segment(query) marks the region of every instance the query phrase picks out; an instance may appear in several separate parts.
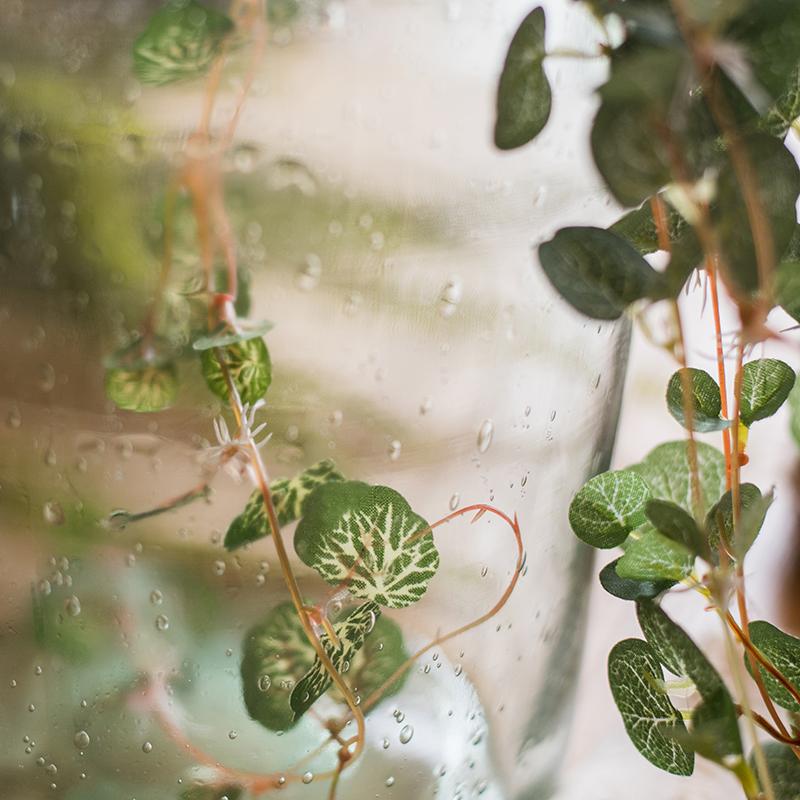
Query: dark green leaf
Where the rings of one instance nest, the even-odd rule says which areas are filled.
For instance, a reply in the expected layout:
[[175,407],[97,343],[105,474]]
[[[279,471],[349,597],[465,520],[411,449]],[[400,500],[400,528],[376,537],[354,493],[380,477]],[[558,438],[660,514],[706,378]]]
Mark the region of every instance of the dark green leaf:
[[[329,459],[324,459],[290,479],[278,479],[270,483],[270,490],[279,525],[283,526],[293,522],[301,516],[304,503],[312,491],[318,486],[331,481],[341,481],[345,478],[338,470],[334,462]],[[269,535],[270,531],[263,498],[260,490],[255,490],[251,495],[243,512],[233,520],[225,536],[224,546],[230,551]]]
[[619,577],[637,581],[681,581],[690,574],[694,563],[694,558],[688,549],[654,530],[632,532],[627,541],[624,554],[617,562],[616,570]]
[[[348,673],[356,653],[361,649],[367,636],[371,633],[381,612],[379,606],[373,602],[368,602],[352,611],[345,619],[333,624],[334,631],[339,641],[334,644],[326,632],[320,637],[320,641],[336,670],[341,674]],[[296,685],[290,697],[290,704],[296,721],[331,687],[332,679],[320,659],[316,657],[310,669]]]
[[162,410],[172,405],[177,397],[179,385],[177,367],[173,364],[159,366],[149,366],[138,369],[117,368],[106,370],[105,387],[107,396],[121,409],[139,412],[153,412]]
[[220,356],[225,364],[242,402],[251,405],[264,396],[271,382],[271,363],[268,350],[262,339],[254,338],[224,347],[201,351],[202,371],[207,384],[213,393],[224,400],[228,401],[228,385],[219,361]]
[[708,559],[708,548],[705,536],[700,531],[695,520],[689,513],[679,506],[669,501],[654,499],[648,502],[645,511],[648,519],[658,531],[673,541],[686,547],[693,555]]
[[[740,141],[753,175],[753,187],[768,221],[775,255],[778,259],[786,249],[796,228],[796,214],[795,205],[800,189],[800,175],[794,158],[781,141],[765,134],[753,134]],[[724,259],[732,279],[744,292],[755,292],[760,288],[756,254],[746,202],[731,160],[726,158],[718,180],[718,199],[714,216]]]
[[795,381],[795,374],[789,365],[779,359],[760,359],[746,363],[743,368],[740,417],[743,424],[749,427],[754,422],[773,415],[787,399]]
[[590,317],[600,319],[617,319],[629,304],[641,298],[657,296],[664,290],[662,276],[653,269],[631,245],[616,234],[595,227],[573,227],[561,229],[553,239],[539,246],[539,261],[549,280],[564,299],[580,312]]
[[[758,487],[748,482],[740,485],[740,499],[742,510],[742,516],[740,520],[740,534],[734,534],[734,525],[732,491],[727,491],[706,515],[705,528],[711,551],[718,551],[721,540],[730,554],[735,555],[736,551],[745,552],[755,539],[762,525],[770,500],[764,507],[764,499]],[[747,513],[751,509],[755,511],[754,516]]]
[[267,320],[253,325],[242,325],[239,330],[235,331],[226,326],[216,333],[199,337],[191,344],[194,350],[201,351],[229,345],[261,337],[275,326]]
[[604,566],[599,575],[600,583],[607,592],[618,598],[631,601],[646,598],[653,598],[666,591],[674,585],[674,581],[668,580],[662,581],[638,580],[621,578],[616,571],[616,566],[619,560],[617,559]]
[[241,800],[243,797],[243,790],[241,786],[231,784],[223,786],[199,785],[193,786],[183,791],[180,796],[181,800]]
[[775,278],[775,298],[778,303],[795,321],[800,322],[800,260],[784,260],[777,267]]
[[608,675],[613,697],[623,719],[627,733],[637,749],[648,761],[665,771],[679,775],[691,775],[694,768],[694,755],[664,733],[668,729],[686,730],[681,715],[673,706],[663,688],[663,671],[656,655],[647,643],[638,639],[626,639],[616,644],[609,654],[608,665]]
[[637,475],[629,471],[604,472],[589,480],[574,497],[569,508],[569,522],[576,536],[594,547],[609,548],[621,545],[629,533],[645,521],[644,509],[650,494],[647,484]]
[[542,64],[545,56],[545,13],[541,7],[533,10],[523,21],[512,39],[500,78],[497,93],[497,112],[494,136],[495,145],[502,150],[518,148],[535,138],[546,125],[551,110],[551,90]]
[[[800,639],[785,633],[767,621],[753,621],[748,628],[751,641],[772,664],[795,688],[800,689]],[[761,666],[758,667],[770,698],[781,707],[800,714],[800,704],[782,684]],[[745,656],[745,663],[751,672],[750,659]]]
[[708,432],[722,430],[730,425],[729,421],[720,418],[721,406],[721,398],[719,386],[713,378],[705,371],[693,368],[687,368],[674,372],[667,385],[666,399],[669,412],[684,427],[688,427],[684,411],[684,383],[687,373],[691,391],[690,405],[692,409],[692,429],[698,432]]
[[[793,751],[789,746],[775,742],[769,742],[762,745],[766,759],[773,786],[775,800],[800,800],[800,762]],[[755,757],[751,755],[751,766],[756,770]]]
[[789,398],[790,428],[791,433],[796,445],[800,446],[800,382],[796,382],[794,387],[790,393]]
[[193,0],[171,0],[153,15],[141,35],[136,39],[133,50],[134,68],[138,78],[144,83],[155,85],[163,85],[182,79],[196,77],[203,74],[216,56],[224,39],[233,28],[233,23],[224,13],[203,6]]
[[307,639],[296,611],[292,603],[288,602],[273,609],[264,621],[251,629],[244,638],[241,668],[244,701],[250,716],[265,727],[275,731],[287,730],[295,725],[296,721],[290,705],[290,695],[295,685],[310,669],[316,656],[315,651]]
[[338,481],[321,485],[308,498],[303,508],[303,516],[296,530],[294,542],[296,552],[302,561],[313,568],[330,584],[338,585],[345,581],[348,589],[354,596],[375,601],[380,605],[395,608],[405,607],[415,602],[425,593],[428,583],[438,569],[439,557],[428,523],[414,512],[402,496],[391,488],[352,481]]

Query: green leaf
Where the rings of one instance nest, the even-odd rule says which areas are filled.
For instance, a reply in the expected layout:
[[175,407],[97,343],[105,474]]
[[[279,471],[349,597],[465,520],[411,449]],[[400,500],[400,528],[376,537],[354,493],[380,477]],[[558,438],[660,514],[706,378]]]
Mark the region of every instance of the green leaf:
[[[743,556],[752,544],[759,532],[771,500],[771,494],[764,498],[756,485],[744,482],[740,487],[740,498],[742,513],[738,532],[734,532],[734,524],[732,491],[727,491],[707,514],[705,522],[706,533],[712,551],[718,551],[721,540],[731,555]],[[754,513],[750,514],[751,509]]]
[[[800,173],[794,158],[781,141],[765,134],[752,134],[741,141],[754,177],[753,184],[768,222],[776,259],[785,251],[796,229],[796,214],[795,205],[800,189]],[[718,179],[715,217],[718,236],[726,265],[734,282],[745,292],[754,292],[760,289],[756,253],[745,199],[731,161],[726,159]]]
[[270,730],[281,731],[290,729],[296,722],[290,703],[290,695],[296,684],[308,671],[314,662],[316,654],[306,637],[296,611],[291,601],[272,609],[264,621],[251,629],[244,638],[241,668],[244,702],[250,717]]
[[[355,609],[343,620],[332,625],[339,642],[334,644],[326,632],[319,638],[336,671],[342,674],[348,673],[356,653],[361,649],[367,636],[371,633],[381,612],[377,603],[368,602]],[[290,697],[290,704],[296,721],[331,687],[332,679],[319,658],[316,657],[310,669],[296,685]]]
[[639,581],[682,581],[693,569],[694,557],[686,548],[654,530],[632,532],[627,542],[624,555],[617,561],[616,570],[619,577]]
[[646,598],[653,598],[666,591],[674,585],[674,581],[669,580],[655,581],[646,580],[646,581],[623,578],[618,575],[616,568],[619,558],[607,564],[600,572],[599,579],[601,584],[606,591],[612,595],[621,599],[631,601]]
[[294,535],[295,550],[302,561],[313,568],[330,584],[338,585],[345,581],[353,596],[375,601],[380,605],[395,608],[408,606],[421,598],[439,565],[439,555],[427,522],[413,511],[405,499],[395,491],[385,486],[372,486],[358,481],[338,481],[322,485],[310,495],[303,509],[303,516]]
[[541,265],[546,275],[559,294],[578,311],[592,318],[609,320],[618,318],[629,304],[641,298],[659,296],[663,289],[662,278],[627,241],[611,232],[595,227],[572,227],[559,230],[553,239],[540,245],[538,253]]
[[720,418],[721,408],[721,398],[719,386],[713,378],[705,371],[693,368],[688,368],[676,371],[669,380],[666,395],[666,399],[669,412],[684,427],[688,428],[684,411],[684,374],[688,372],[688,377],[691,387],[692,429],[701,433],[721,430],[729,426],[730,422]]
[[754,422],[772,416],[786,400],[795,382],[795,373],[789,365],[779,359],[760,359],[746,363],[743,368],[740,417],[743,424],[749,427]]
[[638,639],[626,639],[616,644],[609,654],[608,665],[608,676],[613,697],[622,717],[628,735],[639,752],[650,762],[661,769],[676,775],[691,775],[694,769],[694,755],[664,733],[666,729],[686,730],[680,713],[673,706],[663,688],[663,671],[656,655],[647,643]]
[[[316,487],[331,481],[343,481],[344,477],[331,459],[325,459],[309,467],[291,479],[278,479],[270,483],[270,490],[279,525],[284,526],[300,518],[305,501]],[[233,520],[225,536],[224,545],[229,551],[270,535],[270,530],[261,490],[255,490],[251,495],[242,513]]]
[[783,138],[800,115],[800,69],[795,69],[784,90],[777,98],[766,114],[762,123],[764,129],[773,136]]
[[791,433],[796,445],[800,446],[800,382],[796,382],[794,387],[790,393],[789,398],[790,428]]
[[189,788],[183,791],[180,796],[181,800],[241,800],[244,789],[240,786],[231,784],[223,786],[202,785],[200,784]]
[[194,350],[201,351],[233,344],[261,337],[275,326],[267,320],[251,325],[242,325],[239,330],[235,331],[225,326],[216,333],[199,337],[191,344]]
[[114,368],[106,371],[105,382],[106,394],[120,409],[139,412],[155,412],[170,407],[175,401],[179,389],[177,367],[173,364],[159,366],[149,366],[138,369]]
[[[675,441],[662,444],[653,449],[642,462],[629,468],[641,476],[649,486],[654,498],[668,500],[675,503],[691,513],[692,509],[692,496],[687,441]],[[723,454],[715,448],[702,442],[696,442],[697,458],[701,491],[707,504],[720,497],[725,490],[725,462]]]
[[218,358],[218,354],[223,360],[243,403],[252,404],[263,397],[271,382],[271,363],[269,353],[263,339],[255,338],[219,348],[201,351],[201,362],[203,375],[210,390],[221,399],[228,401],[228,386]]
[[775,298],[778,303],[795,321],[800,322],[800,260],[784,260],[777,266],[775,277]]
[[233,28],[233,22],[223,13],[203,6],[193,0],[172,0],[154,14],[142,34],[136,39],[133,49],[134,69],[138,78],[144,83],[154,85],[163,85],[179,80],[196,77],[204,73],[218,53],[224,39]]
[[706,538],[699,529],[695,520],[689,513],[679,506],[669,501],[655,499],[648,502],[645,511],[647,517],[657,531],[673,541],[683,546],[694,555],[708,559],[709,553]]
[[[752,643],[794,687],[800,689],[800,639],[785,633],[767,621],[755,621],[750,623],[748,630]],[[793,712],[800,713],[800,704],[782,684],[761,666],[758,667],[770,698],[781,707]],[[750,659],[745,656],[746,666],[751,673]]]
[[569,520],[573,531],[577,537],[594,547],[601,548],[610,548],[620,545],[627,537],[629,533],[645,521],[644,509],[650,494],[649,488],[642,478],[628,470],[602,473],[589,480],[574,497],[569,508]]
[[298,0],[269,0],[267,7],[267,17],[271,26],[280,27],[286,26],[293,22],[300,12],[300,5]]
[[537,136],[545,126],[549,118],[551,106],[551,90],[543,66],[545,55],[545,11],[539,6],[527,15],[514,35],[508,51],[498,85],[494,137],[495,145],[502,150],[515,149],[527,143]]
[[[768,742],[762,745],[773,786],[775,800],[800,800],[800,761],[789,746],[775,742]],[[757,769],[755,758],[752,754],[750,759],[753,770]]]

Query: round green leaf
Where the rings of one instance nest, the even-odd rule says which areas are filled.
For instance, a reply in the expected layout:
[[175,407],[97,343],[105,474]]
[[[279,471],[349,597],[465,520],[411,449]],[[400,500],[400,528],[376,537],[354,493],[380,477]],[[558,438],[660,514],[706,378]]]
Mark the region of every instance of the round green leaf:
[[618,575],[616,568],[619,558],[604,566],[599,575],[599,579],[602,586],[609,594],[624,600],[634,601],[645,598],[653,598],[671,588],[676,582],[670,580],[664,580],[654,581],[623,578]]
[[[710,548],[714,551],[718,550],[721,540],[727,550],[732,553],[735,539],[732,491],[728,490],[708,512],[705,522],[705,528]],[[744,521],[745,513],[748,509],[761,505],[763,499],[760,489],[752,483],[742,483],[739,489],[740,501],[743,513],[740,523]],[[764,508],[755,531],[751,533],[750,542],[754,541],[766,513]]]
[[691,387],[692,429],[698,432],[708,432],[722,430],[730,425],[729,421],[720,418],[721,408],[721,398],[719,386],[711,376],[703,370],[692,368],[677,370],[669,380],[666,393],[666,399],[669,412],[681,425],[688,428],[684,412],[684,386],[685,376],[687,372]]
[[795,383],[795,374],[789,365],[779,359],[759,359],[748,363],[743,366],[740,417],[743,424],[749,427],[753,422],[764,419],[775,414],[788,397]]
[[[800,689],[800,639],[785,633],[773,625],[765,621],[755,621],[750,623],[748,630],[752,642],[761,652],[795,688]],[[758,667],[770,698],[783,708],[800,714],[800,704],[782,684],[762,667]],[[752,672],[749,658],[745,658],[746,667]]]
[[202,371],[207,384],[213,393],[224,400],[228,401],[228,386],[218,359],[218,354],[224,361],[243,403],[252,404],[264,396],[271,382],[271,363],[268,350],[262,339],[254,338],[220,348],[201,351]]
[[619,577],[630,580],[641,581],[668,581],[677,582],[682,580],[691,572],[694,562],[694,557],[687,548],[653,529],[646,529],[632,534],[626,543],[625,552],[616,565],[616,571]]
[[233,344],[261,337],[274,327],[272,323],[266,320],[252,325],[244,325],[238,331],[233,331],[229,327],[225,327],[216,333],[199,337],[191,344],[194,350],[201,351],[219,347],[224,347]]
[[295,550],[302,561],[313,568],[329,583],[335,585],[345,582],[353,595],[393,608],[408,606],[421,598],[439,565],[439,556],[428,523],[413,511],[405,499],[395,491],[385,486],[372,486],[358,481],[339,481],[321,485],[305,501],[302,518],[295,533]]
[[106,370],[105,387],[107,396],[121,409],[139,412],[153,412],[162,410],[172,405],[177,397],[178,389],[178,373],[175,363],[161,366],[148,366],[137,369],[115,368]]
[[244,702],[250,717],[272,731],[289,730],[297,721],[290,705],[290,696],[296,684],[308,671],[314,662],[316,655],[304,632],[295,608],[290,601],[272,609],[264,621],[253,627],[245,636],[241,669]]
[[630,532],[646,521],[644,510],[651,493],[645,481],[635,473],[626,470],[603,473],[589,480],[579,491],[572,500],[569,511],[569,521],[575,535],[593,547],[610,548],[621,545]]
[[661,664],[648,643],[639,639],[626,639],[616,644],[609,654],[608,663],[608,678],[614,700],[621,715],[628,735],[636,748],[648,761],[663,770],[676,775],[691,775],[694,768],[694,754],[685,750],[677,741],[665,735],[665,730],[675,728],[685,732],[685,725],[679,711],[675,708],[662,688],[664,677]]
[[546,125],[551,109],[551,90],[543,66],[545,55],[545,14],[543,8],[539,7],[530,12],[515,33],[508,51],[500,78],[497,94],[497,111],[494,138],[496,146],[503,150],[518,148],[535,138]]
[[135,41],[133,51],[134,69],[138,78],[145,84],[162,85],[203,74],[216,56],[225,37],[233,28],[233,22],[224,14],[214,9],[205,7],[193,0],[171,0],[151,17],[144,31]]
[[538,253],[541,265],[546,275],[559,294],[578,311],[592,318],[612,320],[618,318],[627,306],[641,298],[658,295],[662,288],[662,278],[627,241],[609,231],[592,227],[572,227],[559,230],[553,239],[540,245]]

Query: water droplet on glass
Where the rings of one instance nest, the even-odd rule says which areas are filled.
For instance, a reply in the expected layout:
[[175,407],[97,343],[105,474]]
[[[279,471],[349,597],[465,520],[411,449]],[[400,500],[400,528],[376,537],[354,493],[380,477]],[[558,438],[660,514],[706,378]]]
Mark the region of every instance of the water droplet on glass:
[[168,630],[170,625],[168,617],[165,615],[161,614],[156,617],[155,621],[155,625],[158,630],[163,632]]
[[322,271],[322,262],[318,255],[311,253],[306,256],[304,263],[298,271],[295,282],[297,287],[304,291],[309,291],[314,289],[318,285]]
[[230,730],[228,733],[228,738],[231,740],[235,740],[238,736],[238,732],[235,730]]
[[72,594],[65,602],[65,610],[69,616],[76,617],[81,614],[81,605],[78,597]]
[[247,174],[251,173],[256,166],[259,159],[260,153],[259,148],[251,144],[240,144],[235,149],[233,155],[233,161],[236,170],[242,173]]
[[487,566],[483,566],[481,570],[481,577],[486,577],[488,573],[488,568]]
[[270,690],[272,683],[270,675],[262,675],[258,681],[258,687],[261,692],[266,692]]
[[51,763],[47,765],[46,770],[49,774],[53,775],[57,774],[58,770],[56,765],[53,763]]
[[291,159],[280,159],[271,163],[268,167],[266,173],[267,184],[270,189],[278,191],[291,188],[298,190],[302,195],[313,196],[317,191],[317,180],[307,167],[302,162]]
[[390,746],[390,742],[388,738],[384,738],[382,741],[382,748],[385,750],[389,748]]
[[41,579],[38,584],[38,589],[41,594],[45,596],[49,595],[52,591],[52,587],[49,580],[45,579]]
[[55,525],[60,525],[64,523],[65,517],[63,509],[59,502],[55,500],[48,500],[43,507],[43,517],[48,524]]
[[494,430],[492,419],[486,419],[482,423],[478,432],[477,441],[477,445],[479,453],[485,453],[489,448],[492,442]]
[[90,737],[86,731],[81,730],[76,733],[73,738],[73,742],[75,746],[78,750],[85,750],[89,746],[91,741]]
[[6,418],[6,422],[8,427],[14,429],[20,428],[22,423],[22,419],[20,411],[16,408],[12,408],[8,413]]
[[425,397],[422,401],[420,405],[419,410],[420,415],[425,415],[431,410],[432,406],[432,399],[429,397]]
[[38,676],[42,675],[43,671],[42,667],[40,665],[36,665],[34,668],[34,674]]
[[142,745],[142,751],[146,754],[150,754],[148,753],[152,752],[153,746],[151,742],[147,741],[145,741]]
[[455,667],[454,672],[456,677],[462,676],[461,675],[463,671],[463,668],[461,664],[457,664]]
[[51,446],[45,451],[44,458],[44,463],[48,466],[55,466],[57,462],[57,457],[55,451]]
[[388,776],[384,784],[388,787],[392,787],[393,786],[395,782],[395,778],[392,776]]
[[401,744],[407,744],[412,738],[414,734],[414,730],[413,726],[409,725],[405,725],[401,730],[399,736],[399,740]]
[[312,772],[305,772],[302,777],[302,782],[305,784],[309,784],[313,781],[313,777],[314,777]]
[[401,454],[402,448],[402,443],[397,439],[391,441],[388,449],[388,453],[390,460],[395,461],[399,459]]
[[454,493],[451,497],[449,503],[449,507],[451,511],[456,510],[460,502],[460,497],[459,493]]
[[55,371],[52,365],[45,363],[40,366],[38,384],[39,388],[44,392],[50,392],[54,388],[56,381],[56,376]]
[[213,571],[215,575],[220,576],[224,574],[226,569],[226,565],[224,561],[218,560],[213,563]]
[[451,317],[457,309],[462,297],[462,286],[459,277],[452,277],[446,284],[440,295],[439,302],[439,312],[442,317],[447,318]]
[[155,589],[150,592],[150,600],[151,604],[156,605],[161,605],[163,601],[163,593],[159,590]]

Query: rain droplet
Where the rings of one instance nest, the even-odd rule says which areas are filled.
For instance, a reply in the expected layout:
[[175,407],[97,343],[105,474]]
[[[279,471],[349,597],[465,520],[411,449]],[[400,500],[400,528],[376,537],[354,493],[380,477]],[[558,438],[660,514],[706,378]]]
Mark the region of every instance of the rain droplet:
[[158,630],[163,632],[168,630],[170,625],[168,617],[163,614],[161,614],[156,617],[155,621],[155,625]]
[[148,741],[145,741],[142,745],[142,751],[146,754],[148,754],[152,751],[153,747],[152,743]]
[[302,782],[305,784],[310,784],[313,780],[314,777],[312,772],[308,771],[310,772],[305,772],[302,777]]
[[261,692],[266,692],[270,689],[272,684],[271,677],[265,674],[260,677],[258,681],[258,687]]
[[382,746],[384,750],[388,749],[390,746],[390,742],[388,738],[384,738],[382,741]]
[[43,517],[48,524],[55,525],[61,525],[65,522],[65,517],[63,509],[59,502],[54,500],[48,500],[43,507]]
[[150,600],[151,604],[156,605],[161,605],[163,601],[163,593],[159,590],[155,589],[150,592]]
[[86,731],[81,730],[77,732],[73,738],[73,742],[75,746],[78,750],[85,750],[89,746],[91,741],[90,737]]
[[401,744],[407,744],[412,738],[414,734],[414,730],[413,726],[409,725],[405,725],[401,730],[399,736],[399,740]]
[[393,786],[395,782],[395,778],[392,776],[388,776],[384,784],[388,787],[392,787]]
[[489,448],[492,442],[494,430],[494,426],[491,419],[485,419],[480,427],[477,438],[477,445],[479,453],[485,453]]
[[69,616],[76,617],[81,614],[81,605],[78,597],[72,594],[65,602],[65,610]]
[[228,733],[228,738],[231,740],[235,740],[238,736],[238,732],[235,730],[230,730]]

